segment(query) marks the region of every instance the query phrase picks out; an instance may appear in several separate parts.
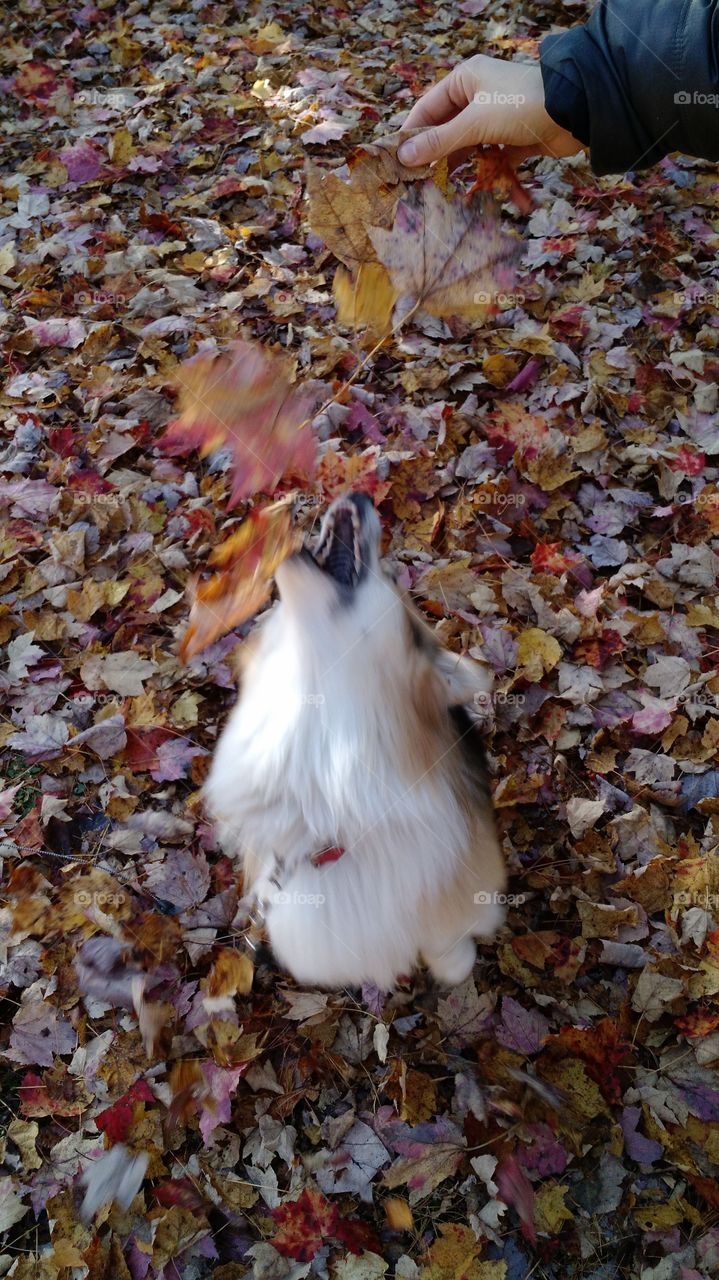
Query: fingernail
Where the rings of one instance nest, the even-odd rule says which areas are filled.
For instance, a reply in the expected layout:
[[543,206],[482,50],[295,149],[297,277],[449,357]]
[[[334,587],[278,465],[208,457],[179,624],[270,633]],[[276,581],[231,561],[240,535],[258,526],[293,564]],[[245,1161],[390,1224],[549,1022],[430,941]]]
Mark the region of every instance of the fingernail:
[[417,149],[416,144],[412,141],[407,141],[400,146],[397,152],[398,159],[404,164],[411,165],[416,161],[417,153]]

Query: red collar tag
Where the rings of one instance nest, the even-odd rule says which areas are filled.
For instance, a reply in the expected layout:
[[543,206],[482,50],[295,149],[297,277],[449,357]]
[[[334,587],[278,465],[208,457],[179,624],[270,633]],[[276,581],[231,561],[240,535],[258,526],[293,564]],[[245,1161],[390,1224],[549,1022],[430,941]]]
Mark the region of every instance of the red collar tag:
[[344,855],[345,849],[338,846],[333,846],[324,849],[312,855],[311,860],[312,864],[316,867],[329,863],[337,861]]

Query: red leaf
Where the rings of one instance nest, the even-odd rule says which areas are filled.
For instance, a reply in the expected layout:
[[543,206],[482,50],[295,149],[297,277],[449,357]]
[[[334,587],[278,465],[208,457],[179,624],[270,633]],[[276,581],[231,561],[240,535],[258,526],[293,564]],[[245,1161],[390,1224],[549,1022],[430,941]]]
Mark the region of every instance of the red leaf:
[[329,1236],[341,1242],[354,1254],[360,1254],[367,1249],[380,1252],[379,1242],[372,1228],[361,1220],[347,1220],[342,1218],[336,1206],[327,1201],[315,1187],[306,1187],[297,1199],[272,1210],[272,1215],[279,1228],[271,1243],[282,1256],[305,1262],[311,1261]]
[[313,393],[291,385],[289,362],[283,356],[269,355],[257,344],[239,342],[227,353],[217,356],[201,355],[183,365],[178,376],[180,388],[180,413],[162,436],[160,443],[169,453],[184,453],[196,447],[203,456],[224,446],[232,451],[232,486],[229,506],[260,492],[272,493],[283,476],[290,473],[307,477],[314,473],[316,462],[315,442],[307,420],[317,397]]
[[565,554],[558,549],[563,545],[559,542],[545,543],[539,542],[530,556],[533,567],[538,572],[561,574],[579,562],[582,558],[574,553]]
[[533,1216],[535,1194],[532,1185],[513,1154],[504,1158],[498,1166],[494,1175],[498,1188],[497,1197],[516,1211],[520,1220],[522,1234],[534,1245],[537,1239]]
[[161,1205],[170,1208],[176,1205],[192,1211],[199,1211],[205,1208],[205,1201],[191,1181],[185,1177],[184,1179],[171,1179],[157,1186],[154,1191],[155,1200]]
[[703,474],[706,463],[706,458],[704,452],[696,452],[683,445],[668,464],[672,470],[679,471],[688,476],[693,477]]
[[27,62],[15,77],[14,86],[15,93],[19,96],[35,101],[44,101],[51,97],[58,87],[59,81],[56,73],[49,65],[39,62]]
[[155,1102],[155,1097],[145,1080],[137,1080],[125,1094],[113,1104],[97,1115],[95,1122],[99,1130],[107,1135],[113,1143],[124,1142],[128,1135],[129,1129],[132,1122],[136,1103],[141,1102]]
[[311,1261],[322,1246],[327,1236],[333,1236],[341,1221],[337,1208],[331,1204],[313,1187],[306,1187],[297,1199],[272,1210],[272,1216],[280,1228],[272,1241],[274,1248],[282,1255],[303,1262]]
[[501,199],[513,201],[521,213],[528,214],[535,208],[535,202],[530,192],[523,186],[504,151],[499,146],[491,146],[481,150],[473,160],[476,178],[470,194],[479,191],[491,191]]

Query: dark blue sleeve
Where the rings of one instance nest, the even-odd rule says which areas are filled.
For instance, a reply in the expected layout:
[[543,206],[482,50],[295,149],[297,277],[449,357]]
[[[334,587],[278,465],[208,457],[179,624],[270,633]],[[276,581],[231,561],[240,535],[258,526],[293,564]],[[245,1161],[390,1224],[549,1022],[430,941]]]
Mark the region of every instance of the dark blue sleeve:
[[719,0],[601,0],[586,24],[545,37],[539,50],[548,115],[590,149],[592,167],[599,175],[647,168],[673,150],[711,160],[719,159]]

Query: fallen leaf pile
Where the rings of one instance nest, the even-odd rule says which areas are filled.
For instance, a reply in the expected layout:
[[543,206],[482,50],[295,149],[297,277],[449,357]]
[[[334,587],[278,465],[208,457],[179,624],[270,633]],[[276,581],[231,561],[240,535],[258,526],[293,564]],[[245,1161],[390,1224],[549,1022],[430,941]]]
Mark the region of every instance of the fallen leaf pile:
[[[419,5],[390,0],[345,7],[310,3],[37,5],[21,0],[3,13],[0,297],[4,370],[0,456],[0,673],[1,973],[0,1272],[16,1279],[297,1280],[310,1274],[339,1280],[714,1279],[719,1273],[719,691],[718,248],[716,167],[673,156],[649,173],[596,180],[584,160],[535,160],[515,180],[487,157],[463,174],[404,177],[384,158],[384,178],[362,197],[363,154],[396,131],[420,91],[457,60],[480,50],[506,57],[535,57],[540,36],[585,17],[584,3]],[[510,871],[508,926],[461,988],[441,993],[422,977],[394,991],[301,992],[263,960],[254,971],[233,925],[241,887],[203,815],[199,792],[233,693],[232,652],[250,628],[247,620],[181,663],[190,582],[207,580],[212,552],[250,520],[267,522],[260,545],[233,543],[238,555],[276,554],[274,515],[256,516],[297,486],[292,435],[267,474],[215,430],[224,410],[176,398],[186,361],[224,360],[238,342],[283,361],[283,376],[244,406],[264,423],[305,386],[318,473],[301,498],[312,513],[350,484],[371,491],[383,521],[387,555],[446,645],[487,656],[497,683],[486,717],[494,796]],[[488,264],[456,253],[427,271],[412,252],[441,210],[453,246],[459,210],[469,227],[493,172],[506,233],[524,253],[511,285]],[[325,192],[356,188],[339,241],[304,180],[308,154]],[[196,445],[170,454],[160,444],[169,423],[185,413]],[[362,333],[379,279],[384,289],[373,352]],[[455,298],[492,293],[485,314],[466,314]]]

